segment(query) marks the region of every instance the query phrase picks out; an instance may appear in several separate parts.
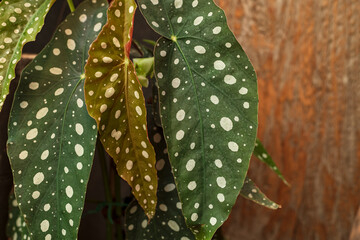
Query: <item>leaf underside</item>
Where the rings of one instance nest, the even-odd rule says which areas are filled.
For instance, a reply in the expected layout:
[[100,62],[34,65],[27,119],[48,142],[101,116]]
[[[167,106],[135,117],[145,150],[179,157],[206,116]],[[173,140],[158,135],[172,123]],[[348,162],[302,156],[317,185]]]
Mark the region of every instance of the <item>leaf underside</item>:
[[259,139],[257,139],[253,153],[255,157],[257,157],[260,161],[264,162],[267,166],[269,166],[271,170],[275,172],[275,173],[286,185],[290,186],[290,185],[284,177],[283,175],[276,165],[272,158],[266,150],[262,143],[261,143]]
[[21,213],[16,200],[14,194],[11,194],[9,198],[9,217],[7,227],[7,236],[11,239],[26,239],[30,240],[30,239],[24,218]]
[[8,152],[14,176],[15,193],[21,211],[24,215],[33,239],[76,239],[85,197],[86,188],[91,168],[97,133],[95,121],[88,115],[84,101],[83,81],[84,68],[90,43],[95,39],[106,19],[107,2],[103,0],[93,1],[88,0],[78,6],[75,12],[69,15],[59,27],[51,41],[23,71],[18,88],[16,92],[9,122],[9,129]]
[[258,204],[271,209],[276,209],[281,208],[281,206],[272,201],[263,193],[261,191],[250,178],[246,177],[245,181],[240,193],[243,197],[252,201]]
[[256,75],[252,66],[245,53],[227,26],[226,18],[222,10],[211,1],[201,1],[165,0],[159,1],[139,0],[139,6],[149,25],[163,37],[158,40],[155,51],[155,72],[159,87],[159,98],[161,114],[161,119],[168,147],[169,154],[187,225],[194,233],[197,239],[209,239],[227,218],[244,182],[256,137],[258,102]]
[[155,149],[157,161],[156,167],[158,171],[159,184],[158,193],[157,191],[158,202],[155,216],[149,223],[146,215],[135,200],[129,205],[126,211],[126,233],[127,239],[135,240],[166,239],[186,240],[194,239],[192,232],[187,227],[181,211],[181,205],[176,188],[167,153],[165,140],[164,140],[161,128],[156,126],[154,121],[154,117],[150,107],[148,109],[149,117],[148,115],[149,134],[151,142]]
[[97,122],[101,141],[105,149],[114,160],[117,166],[117,170],[120,176],[127,181],[132,188],[132,192],[150,219],[155,214],[156,200],[157,178],[155,166],[155,153],[147,135],[145,102],[140,84],[136,76],[134,66],[129,57],[132,36],[133,22],[136,6],[134,0],[114,0],[108,11],[108,20],[97,39],[91,46],[89,53],[89,59],[85,69],[86,75],[85,85],[86,103],[89,113]]
[[0,110],[2,109],[5,99],[9,92],[10,81],[15,78],[15,67],[21,57],[23,47],[27,42],[34,41],[38,32],[40,31],[44,23],[45,17],[55,0],[13,0],[9,1],[1,1],[0,4]]

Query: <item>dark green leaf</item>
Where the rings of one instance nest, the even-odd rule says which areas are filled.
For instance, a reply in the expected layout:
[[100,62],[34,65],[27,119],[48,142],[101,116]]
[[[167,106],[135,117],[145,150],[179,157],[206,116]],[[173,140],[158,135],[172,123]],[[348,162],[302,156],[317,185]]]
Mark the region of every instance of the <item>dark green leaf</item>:
[[7,1],[0,1],[0,90],[0,111],[9,91],[9,87],[11,80],[15,78],[15,67],[18,61],[20,60],[23,46],[30,41],[34,41],[37,34],[43,26],[45,17],[55,0],[11,0]]
[[155,214],[156,202],[157,177],[155,166],[155,152],[147,136],[145,100],[142,91],[141,85],[137,78],[133,64],[129,58],[129,54],[132,38],[133,21],[136,7],[134,0],[113,0],[108,12],[108,20],[97,39],[91,46],[88,62],[86,66],[86,79],[85,83],[86,103],[90,114],[97,122],[101,141],[105,149],[114,160],[117,166],[118,174],[132,186],[132,192],[150,218]]
[[133,201],[128,207],[126,211],[126,228],[127,238],[133,240],[168,239],[185,240],[194,239],[193,235],[186,225],[181,211],[181,207],[169,161],[164,138],[163,139],[162,129],[156,126],[154,121],[153,114],[151,114],[151,108],[148,108],[149,117],[148,115],[149,135],[156,152],[157,160],[156,167],[158,171],[159,184],[158,193],[157,191],[158,202],[154,218],[148,224],[148,220],[145,214],[136,201]]
[[16,92],[10,118],[9,128],[8,152],[13,171],[16,195],[20,209],[24,216],[33,239],[76,239],[84,202],[86,188],[91,168],[97,133],[95,121],[88,115],[84,101],[84,67],[87,57],[89,46],[96,37],[101,27],[105,23],[107,4],[106,0],[87,0],[77,8],[75,12],[69,15],[57,30],[52,40],[44,49],[23,71],[18,88]]
[[258,101],[256,76],[253,68],[246,55],[227,25],[225,16],[222,10],[211,1],[155,0],[139,0],[139,6],[149,25],[163,37],[159,39],[155,51],[155,73],[157,77],[159,88],[161,118],[180,198],[183,205],[183,211],[187,224],[196,235],[197,239],[210,239],[217,229],[227,218],[244,182],[256,137]]
[[9,200],[9,218],[7,226],[7,236],[13,240],[18,239],[27,239],[31,240],[27,230],[25,221],[22,215],[18,206],[18,204],[14,194],[11,194]]
[[247,177],[241,190],[241,195],[245,198],[250,200],[258,204],[266,207],[272,209],[277,209],[282,207],[272,201],[264,194],[261,191],[250,178]]
[[279,169],[278,168],[272,158],[268,153],[263,145],[260,141],[261,140],[257,139],[256,142],[253,154],[260,160],[270,167],[277,175],[286,185],[290,186],[290,185],[286,180]]

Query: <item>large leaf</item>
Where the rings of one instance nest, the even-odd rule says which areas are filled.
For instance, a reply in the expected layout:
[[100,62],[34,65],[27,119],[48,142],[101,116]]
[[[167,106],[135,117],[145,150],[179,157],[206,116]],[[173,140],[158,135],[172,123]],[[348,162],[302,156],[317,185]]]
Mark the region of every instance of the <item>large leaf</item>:
[[7,226],[7,236],[11,239],[15,240],[16,239],[30,239],[30,238],[26,225],[24,218],[22,215],[18,206],[17,200],[15,198],[14,194],[11,194],[9,198],[9,218]]
[[50,43],[43,50],[23,71],[18,88],[16,92],[10,118],[9,129],[8,151],[13,171],[15,186],[15,193],[20,209],[24,216],[33,239],[76,239],[85,197],[86,188],[91,168],[97,133],[95,121],[88,115],[84,101],[84,67],[90,43],[95,39],[106,19],[107,2],[103,0],[87,0],[77,8],[75,12],[68,16],[63,24],[59,27]]
[[197,239],[210,239],[218,227],[226,220],[243,184],[256,138],[258,101],[256,76],[253,68],[246,55],[227,25],[225,16],[222,10],[211,1],[155,0],[139,0],[140,9],[148,22],[154,30],[163,36],[157,43],[155,51],[155,71],[159,85],[161,114],[162,122],[180,198],[183,205],[183,211],[187,224],[196,235]]
[[6,97],[9,91],[9,87],[11,80],[15,78],[15,67],[18,61],[20,60],[23,46],[30,41],[34,41],[37,34],[43,26],[45,17],[55,0],[13,0],[9,1],[0,1],[0,25],[1,23],[0,32],[0,111],[4,103]]
[[129,58],[129,54],[131,43],[134,17],[136,6],[134,0],[114,0],[108,11],[108,20],[97,39],[91,46],[89,53],[89,60],[86,66],[85,97],[87,106],[90,114],[97,122],[101,140],[105,149],[115,161],[119,175],[128,182],[134,195],[150,219],[155,213],[156,202],[157,176],[155,166],[155,153],[147,135],[145,102],[140,84],[135,73],[134,65]]
[[266,150],[262,143],[261,143],[259,139],[257,139],[253,153],[256,157],[270,167],[276,174],[286,185],[290,186],[290,185],[284,177],[283,175],[276,165],[272,158]]
[[255,184],[250,178],[246,177],[245,181],[240,193],[243,197],[252,201],[258,204],[266,207],[272,209],[276,209],[281,208],[281,206],[270,200]]
[[154,218],[148,224],[148,220],[144,212],[135,200],[129,205],[126,211],[126,232],[127,238],[132,240],[169,239],[185,240],[194,239],[192,232],[187,227],[181,211],[181,205],[175,185],[173,174],[172,174],[167,152],[166,145],[161,128],[156,126],[153,115],[151,112],[151,108],[148,108],[149,117],[148,115],[149,133],[151,141],[155,149],[157,161],[156,167],[158,171],[159,184],[158,193],[157,191],[158,202]]

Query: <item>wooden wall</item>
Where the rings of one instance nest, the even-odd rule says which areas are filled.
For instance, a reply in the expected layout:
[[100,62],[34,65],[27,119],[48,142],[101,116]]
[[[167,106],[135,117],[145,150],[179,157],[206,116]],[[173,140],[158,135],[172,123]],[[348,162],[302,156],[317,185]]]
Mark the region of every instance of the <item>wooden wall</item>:
[[246,200],[239,199],[223,231],[229,240],[269,240],[312,239],[327,240],[349,239],[353,227],[352,240],[360,239],[360,234],[356,234],[356,224],[355,219],[360,203],[360,0],[216,0],[224,9],[229,19],[229,25],[249,56],[257,71],[259,83],[260,104],[259,115],[259,136],[293,187],[288,188],[280,182],[270,170],[256,160],[252,161],[250,175],[267,194],[283,206],[281,210],[273,211],[262,208]]

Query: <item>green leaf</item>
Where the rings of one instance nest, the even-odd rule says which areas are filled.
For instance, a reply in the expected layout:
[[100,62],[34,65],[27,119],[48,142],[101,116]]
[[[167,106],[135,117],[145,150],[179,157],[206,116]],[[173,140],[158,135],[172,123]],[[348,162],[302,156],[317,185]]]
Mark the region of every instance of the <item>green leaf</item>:
[[135,73],[134,65],[129,58],[129,53],[131,44],[134,14],[136,7],[134,0],[114,0],[108,11],[108,20],[97,39],[91,46],[89,53],[90,57],[86,66],[85,97],[87,106],[90,114],[97,122],[101,140],[105,149],[114,160],[117,166],[117,170],[120,176],[129,183],[132,188],[132,192],[150,218],[155,214],[156,200],[157,178],[155,166],[155,153],[147,135],[145,102],[140,84]]
[[1,1],[0,4],[0,80],[0,111],[9,92],[10,81],[15,78],[15,67],[21,57],[23,47],[27,42],[34,41],[38,32],[40,31],[44,23],[45,17],[55,0],[13,0],[9,1]]
[[170,159],[175,177],[187,224],[195,234],[197,239],[210,239],[216,230],[227,218],[244,182],[256,137],[258,104],[257,83],[255,72],[245,53],[228,27],[223,11],[211,1],[158,0],[160,1],[139,0],[139,6],[148,23],[163,37],[158,40],[155,51],[155,72],[158,81],[160,96],[161,118],[168,147]]
[[9,218],[7,226],[7,236],[12,239],[30,239],[30,238],[26,225],[25,221],[22,215],[18,206],[18,204],[14,194],[11,194],[9,198]]
[[148,78],[152,78],[153,76],[153,72],[154,58],[152,57],[148,57],[150,58],[134,58],[133,60],[135,67],[136,74],[142,86],[147,88],[149,86],[149,82]]
[[156,43],[155,41],[147,39],[143,39],[143,42],[147,43],[155,47]]
[[256,157],[270,167],[277,175],[286,185],[290,186],[290,185],[284,177],[281,172],[276,165],[272,158],[268,153],[263,145],[260,141],[261,140],[257,139],[253,153]]
[[243,197],[252,201],[258,204],[271,209],[276,209],[281,208],[281,206],[272,201],[263,193],[261,191],[250,178],[247,177],[242,188],[240,193]]
[[69,15],[59,27],[50,43],[43,50],[23,71],[18,88],[16,92],[10,118],[9,127],[8,152],[14,176],[15,194],[21,211],[24,215],[33,239],[76,239],[85,197],[86,188],[91,168],[97,133],[95,121],[88,115],[84,101],[84,68],[90,43],[95,39],[106,19],[107,2],[103,0],[87,0],[77,8],[75,12]]
[[[159,184],[158,193],[157,191],[158,202],[154,218],[149,223],[145,214],[135,199],[129,206],[126,211],[126,231],[127,239],[135,240],[146,239],[172,239],[185,240],[194,239],[192,232],[187,227],[181,211],[181,205],[175,185],[174,179],[168,157],[165,140],[164,140],[161,128],[156,126],[154,121],[153,114],[149,114],[148,119],[149,131],[149,135],[156,152],[157,163],[156,167],[158,171]],[[151,113],[151,108],[148,108],[148,113]]]

